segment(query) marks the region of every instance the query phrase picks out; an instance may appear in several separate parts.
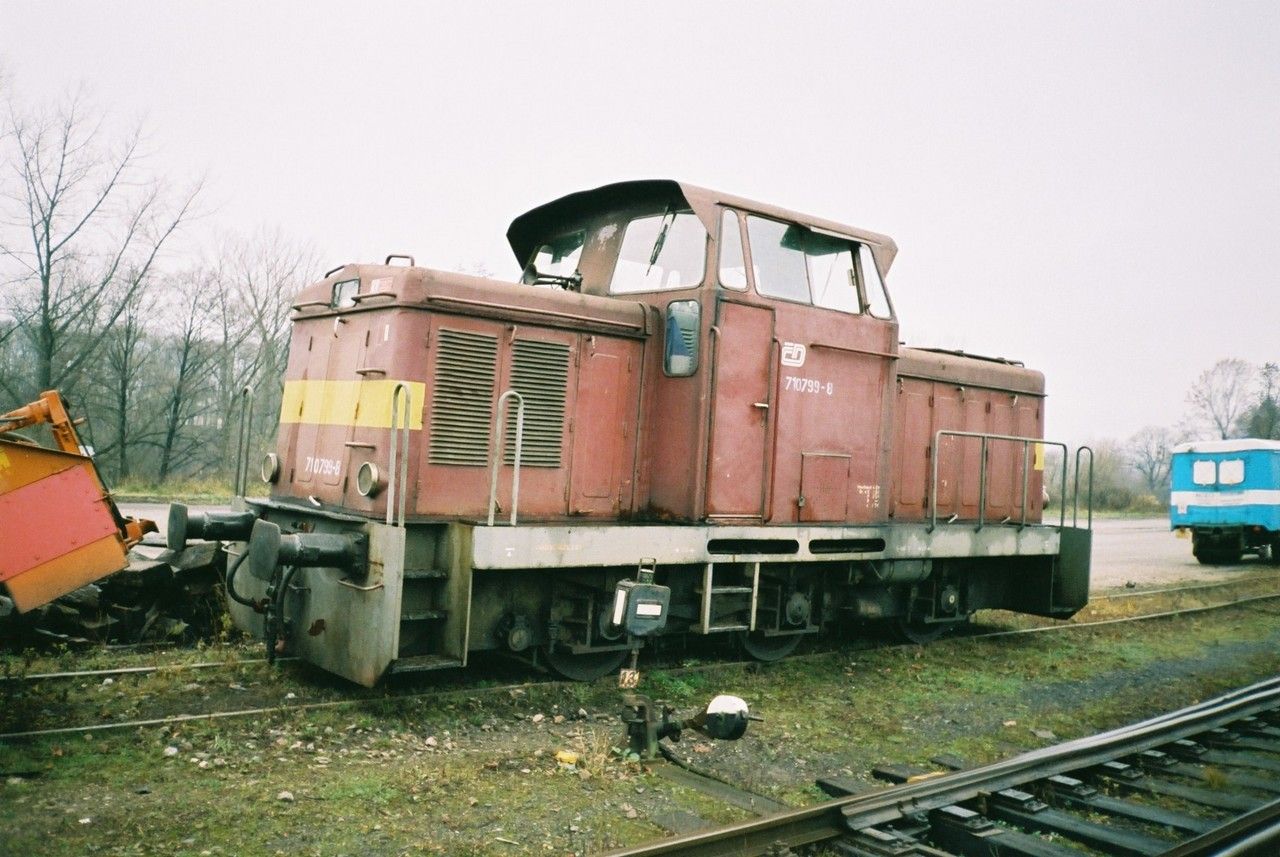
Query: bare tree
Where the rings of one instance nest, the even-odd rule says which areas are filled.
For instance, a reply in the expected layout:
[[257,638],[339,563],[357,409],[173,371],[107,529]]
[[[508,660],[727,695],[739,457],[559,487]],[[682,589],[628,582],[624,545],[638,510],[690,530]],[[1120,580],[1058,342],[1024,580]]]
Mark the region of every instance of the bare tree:
[[1126,446],[1127,457],[1130,464],[1138,473],[1151,494],[1159,498],[1168,488],[1169,472],[1171,461],[1171,450],[1177,439],[1173,431],[1165,427],[1147,426],[1131,437]]
[[188,216],[198,188],[172,198],[160,182],[147,180],[141,168],[140,133],[135,131],[114,142],[104,127],[103,117],[90,115],[77,97],[50,110],[24,113],[11,106],[0,127],[7,176],[0,177],[0,256],[12,271],[0,310],[15,320],[0,336],[22,338],[33,372],[0,376],[0,390],[21,401],[44,389],[60,387],[72,392],[86,367],[99,353],[105,338],[144,289],[160,251]]
[[1263,439],[1280,439],[1280,364],[1268,361],[1258,373],[1257,393],[1254,403],[1243,418],[1242,422],[1246,436]]
[[1236,429],[1239,421],[1248,406],[1250,387],[1255,371],[1253,366],[1245,361],[1235,358],[1220,360],[1200,375],[1187,394],[1187,402],[1192,407],[1192,416],[1213,429],[1221,439],[1228,439]]
[[211,384],[217,364],[216,344],[212,338],[215,319],[213,312],[215,296],[210,287],[210,276],[205,272],[192,272],[178,278],[172,293],[175,300],[171,313],[176,325],[169,339],[168,361],[172,369],[171,382],[164,403],[164,425],[157,476],[158,481],[164,482],[174,470],[188,464],[206,444],[190,430],[197,423],[204,422],[215,409]]
[[97,450],[99,456],[112,454],[116,463],[115,474],[117,479],[128,479],[132,474],[130,455],[146,428],[146,411],[138,406],[137,396],[154,349],[146,334],[143,308],[135,297],[126,304],[115,328],[105,336],[104,363],[108,373],[110,399],[107,411],[111,416],[114,432],[114,441],[108,446]]
[[255,416],[250,432],[252,449],[263,447],[278,411],[283,388],[282,379],[288,354],[289,318],[294,295],[317,274],[317,264],[312,251],[287,239],[279,230],[264,230],[249,238],[227,241],[213,279],[220,353],[216,377],[220,404],[221,447],[225,473],[234,464],[236,431],[243,407],[241,393],[247,388],[253,391],[252,405]]

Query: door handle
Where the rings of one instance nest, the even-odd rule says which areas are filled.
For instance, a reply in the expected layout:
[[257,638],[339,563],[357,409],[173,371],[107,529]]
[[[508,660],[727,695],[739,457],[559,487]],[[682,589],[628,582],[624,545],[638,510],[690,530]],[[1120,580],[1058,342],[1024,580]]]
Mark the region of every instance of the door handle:
[[765,410],[769,409],[770,405],[766,402],[753,402],[753,407],[760,409]]

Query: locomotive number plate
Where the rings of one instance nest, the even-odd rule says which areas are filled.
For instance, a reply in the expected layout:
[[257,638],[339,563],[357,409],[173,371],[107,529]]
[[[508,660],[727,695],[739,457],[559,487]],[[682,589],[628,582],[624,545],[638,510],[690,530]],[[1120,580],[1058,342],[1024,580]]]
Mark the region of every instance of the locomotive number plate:
[[634,669],[624,668],[620,670],[618,684],[620,689],[634,689],[638,687],[640,676],[639,670]]

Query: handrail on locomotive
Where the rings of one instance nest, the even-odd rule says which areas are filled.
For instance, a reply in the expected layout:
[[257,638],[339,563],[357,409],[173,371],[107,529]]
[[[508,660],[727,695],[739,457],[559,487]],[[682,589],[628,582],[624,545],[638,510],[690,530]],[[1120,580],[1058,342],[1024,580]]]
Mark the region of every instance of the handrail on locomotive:
[[[391,399],[390,437],[388,468],[389,484],[385,525],[403,528],[405,524],[405,514],[408,483],[410,407],[410,395],[404,383],[397,383],[393,389]],[[399,468],[397,471],[397,455],[399,451]],[[388,262],[395,256],[388,256]]]
[[497,496],[499,469],[504,452],[506,437],[506,417],[510,407],[508,402],[514,398],[517,406],[515,447],[513,461],[510,526],[517,526],[519,489],[523,447],[525,411],[525,398],[515,389],[508,389],[498,399],[493,430],[492,457],[487,525],[492,528],[495,523],[495,515],[498,503]]
[[[1065,527],[1068,446],[1064,443],[1040,438],[943,429],[935,433],[930,455],[932,470],[929,496],[930,508],[929,532],[937,528],[937,519],[940,449],[943,437],[980,439],[979,470],[980,476],[977,529],[981,530],[986,524],[988,453],[988,445],[991,440],[1022,443],[1022,467],[1021,514],[1018,523],[1020,528],[1027,526],[1028,492],[1031,469],[1031,450],[1033,445],[1062,449],[1060,483],[1064,496],[1059,509],[1059,528]],[[1089,452],[1088,487],[1086,502],[1089,529],[1092,520],[1093,452],[1089,446],[1080,446],[1075,453],[1075,478],[1072,484],[1073,528],[1078,522],[1080,456],[1082,452]],[[1011,519],[1007,517],[1000,523],[1008,523]],[[948,523],[954,522],[957,516],[952,516]]]

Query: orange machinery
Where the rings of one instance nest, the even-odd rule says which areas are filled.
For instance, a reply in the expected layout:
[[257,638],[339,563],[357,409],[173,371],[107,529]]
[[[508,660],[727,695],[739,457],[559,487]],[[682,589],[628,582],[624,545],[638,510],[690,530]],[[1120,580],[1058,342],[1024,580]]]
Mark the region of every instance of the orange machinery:
[[[123,517],[105,487],[92,458],[83,447],[60,393],[46,390],[37,401],[0,416],[0,579],[19,613],[34,609],[78,588],[127,567],[129,549],[148,532],[157,531],[154,522]],[[39,424],[49,425],[56,448],[44,447],[11,432]]]

